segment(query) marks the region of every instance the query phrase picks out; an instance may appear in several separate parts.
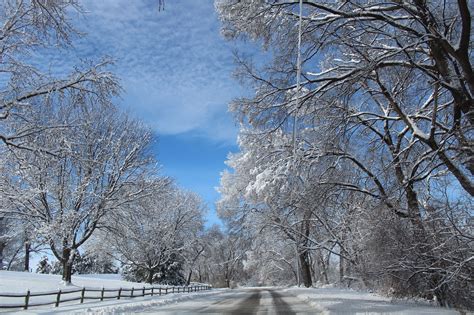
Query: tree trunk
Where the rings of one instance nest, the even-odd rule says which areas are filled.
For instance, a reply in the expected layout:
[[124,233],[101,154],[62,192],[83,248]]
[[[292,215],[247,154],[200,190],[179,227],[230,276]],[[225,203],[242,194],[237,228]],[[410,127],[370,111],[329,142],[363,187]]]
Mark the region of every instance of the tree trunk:
[[63,273],[62,277],[63,281],[67,284],[71,284],[72,280],[72,264],[69,262],[67,261],[63,263]]
[[[310,252],[306,249],[302,249],[299,253],[299,259],[301,271],[301,276],[305,287],[312,287],[312,278],[310,262]],[[310,233],[310,223],[311,211],[306,211],[304,214],[303,229],[305,238],[304,243],[302,247],[304,248],[308,241]]]
[[299,254],[299,258],[301,271],[302,280],[305,287],[310,287],[312,286],[312,282],[310,266],[309,261],[309,252],[307,251],[303,251],[303,252]]
[[24,266],[24,271],[29,272],[30,270],[30,259],[31,245],[29,241],[25,241],[25,249]]
[[323,267],[321,271],[322,273],[323,279],[325,284],[329,284],[329,282],[327,270],[327,266],[324,264],[323,263]]
[[193,271],[192,273],[192,269],[190,269],[187,279],[186,284],[189,285],[190,283],[190,282],[192,275]]
[[225,281],[227,288],[230,288],[230,284],[229,269],[228,265],[226,263],[225,272]]
[[344,266],[345,260],[343,256],[342,255],[344,251],[344,248],[346,236],[346,230],[344,227],[342,230],[342,236],[340,241],[339,242],[339,282],[342,284],[344,281],[344,272],[345,274]]
[[198,267],[198,274],[199,282],[202,283],[203,282],[202,279],[202,275],[200,265]]
[[5,246],[5,242],[1,241],[0,242],[0,270],[3,270],[3,254]]
[[62,280],[67,284],[71,284],[72,280],[72,273],[73,257],[71,257],[71,249],[69,248],[64,248],[63,250],[63,254],[62,261],[63,269]]
[[147,279],[147,283],[152,284],[153,282],[154,271],[151,269],[149,269],[148,272]]
[[340,283],[343,283],[344,279],[344,258],[341,256],[339,256],[339,279]]
[[329,284],[328,273],[328,269],[329,263],[326,263],[322,254],[321,251],[318,251],[317,255],[317,259],[319,262],[319,273],[318,280],[324,282],[325,284]]

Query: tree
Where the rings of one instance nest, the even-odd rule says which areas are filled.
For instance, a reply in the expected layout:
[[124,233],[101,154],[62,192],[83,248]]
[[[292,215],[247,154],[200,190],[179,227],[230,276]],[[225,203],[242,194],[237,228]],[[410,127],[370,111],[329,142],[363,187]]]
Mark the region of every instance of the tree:
[[[73,98],[94,96],[95,102],[103,104],[110,104],[110,97],[116,95],[119,89],[116,78],[106,69],[110,61],[104,60],[96,63],[86,62],[81,66],[77,66],[73,72],[61,79],[44,73],[45,69],[38,69],[32,61],[31,55],[32,51],[47,51],[47,49],[70,48],[74,37],[80,35],[75,30],[68,16],[75,12],[82,12],[77,0],[49,1],[27,0],[29,1],[3,1],[0,5],[0,40],[2,47],[0,54],[0,96],[0,141],[11,147],[32,150],[45,150],[41,146],[27,140],[31,135],[54,127],[46,124],[28,124],[30,107],[38,107],[50,102],[50,98],[60,98],[64,95],[69,95]],[[16,129],[9,126],[11,121],[21,121],[25,124],[16,124]],[[49,148],[54,153],[57,149]]]
[[[17,256],[19,249],[16,245],[17,236],[14,231],[12,221],[4,217],[0,217],[0,270],[7,269],[7,271]],[[5,265],[7,258],[9,262]],[[13,248],[13,252],[11,255],[10,253]]]
[[114,274],[118,273],[118,268],[115,266],[114,261],[110,256],[107,256],[102,253],[97,253],[88,249],[81,254],[77,255],[75,264],[73,269],[73,273],[84,274]]
[[[338,199],[342,197],[334,194],[334,183],[336,178],[349,175],[345,170],[331,167],[332,159],[321,158],[316,161],[307,160],[308,153],[301,142],[294,146],[291,138],[279,130],[267,136],[248,132],[242,135],[239,142],[241,153],[230,155],[227,164],[233,169],[233,173],[223,172],[220,190],[222,197],[218,204],[219,215],[231,226],[244,226],[249,229],[249,233],[263,238],[269,229],[271,235],[280,237],[284,243],[291,242],[298,256],[297,272],[305,286],[312,286],[311,252],[315,250],[324,250],[335,255],[344,256],[333,248],[343,246],[339,235],[341,227],[335,222],[341,214],[336,210],[339,206]],[[331,214],[328,209],[334,210]]]
[[37,266],[36,273],[45,274],[50,274],[52,268],[49,262],[49,260],[47,256],[43,256],[40,261],[39,261]]
[[[355,100],[362,95],[354,91],[363,91],[373,98],[370,110],[359,110],[352,114],[366,121],[391,123],[394,119],[405,126],[408,132],[428,149],[470,195],[474,195],[473,185],[466,171],[472,174],[472,147],[469,143],[468,131],[473,127],[472,98],[474,91],[470,43],[472,39],[470,13],[472,5],[463,0],[456,3],[441,1],[388,2],[382,5],[375,5],[368,2],[349,1],[344,3],[304,1],[305,7],[302,61],[308,66],[319,71],[303,71],[304,81],[303,86],[309,88],[301,97],[301,107],[296,109],[291,98],[286,100],[281,95],[293,89],[294,65],[291,55],[295,56],[296,25],[297,15],[292,12],[295,2],[254,3],[250,1],[230,1],[217,1],[217,8],[224,25],[224,34],[230,38],[245,36],[262,39],[266,45],[273,45],[275,60],[286,60],[286,64],[277,64],[269,69],[270,81],[258,75],[250,65],[244,67],[243,74],[260,79],[259,92],[254,101],[244,102],[240,108],[246,111],[254,124],[268,116],[262,115],[265,110],[277,111],[279,107],[285,109],[277,119],[281,122],[286,121],[291,114],[315,112],[312,100],[332,96],[332,105],[340,97]],[[419,100],[409,100],[411,106],[407,106],[407,96],[416,90],[423,91]],[[386,104],[380,114],[371,108],[379,106],[382,98]],[[324,53],[327,57],[319,65],[312,62]],[[389,74],[404,73],[396,79]],[[271,32],[275,29],[290,30],[283,32]],[[259,107],[250,105],[260,103]]]
[[[9,214],[18,216],[29,223],[45,243],[49,244],[53,253],[63,266],[63,280],[70,284],[73,263],[79,249],[103,223],[105,215],[140,197],[142,190],[134,185],[135,181],[154,171],[153,160],[147,151],[148,145],[152,139],[151,133],[138,122],[118,112],[112,107],[93,103],[94,98],[90,99],[80,98],[57,100],[51,105],[36,108],[35,122],[52,126],[68,126],[64,128],[52,128],[38,134],[34,133],[25,139],[45,148],[44,152],[33,152],[28,150],[10,151],[15,166],[10,172],[12,185],[8,187],[5,197],[14,207],[6,210]],[[59,151],[53,156],[49,153],[57,147]]]
[[245,283],[247,279],[244,271],[244,267],[243,263],[246,257],[246,251],[250,248],[247,239],[229,231],[228,233],[222,232],[220,226],[214,225],[206,231],[203,237],[203,243],[205,247],[197,262],[198,276],[197,280],[200,282],[208,282],[217,287],[232,287],[237,283]]
[[186,280],[186,285],[190,284],[193,274],[198,272],[196,264],[197,264],[198,260],[205,250],[206,248],[201,239],[204,235],[200,234],[195,236],[194,235],[195,240],[183,253],[183,258],[185,262],[185,266],[188,270]]
[[[255,89],[255,97],[236,100],[230,107],[241,123],[241,156],[230,158],[235,174],[224,174],[221,186],[226,207],[243,210],[229,212],[233,217],[242,218],[259,212],[269,225],[273,224],[304,237],[304,247],[339,255],[341,280],[346,262],[368,286],[376,276],[367,272],[383,251],[384,260],[378,262],[385,285],[398,287],[398,292],[436,295],[441,305],[454,304],[467,305],[460,288],[469,287],[466,276],[471,272],[465,263],[470,259],[461,253],[469,246],[464,234],[467,217],[461,209],[470,204],[465,200],[473,195],[472,176],[472,57],[470,12],[473,6],[465,1],[391,1],[376,5],[368,1],[305,1],[302,19],[302,76],[301,89],[296,83],[298,26],[297,1],[258,2],[229,0],[215,2],[223,24],[223,34],[231,39],[245,37],[260,41],[271,52],[272,62],[259,68],[250,60],[236,56],[239,67],[237,75]],[[458,240],[454,250],[444,247],[451,239]],[[310,221],[308,233],[295,227]],[[281,220],[290,214],[297,218],[294,222]],[[384,231],[382,222],[389,224],[384,238],[378,237]],[[450,206],[456,199],[463,200],[459,208]],[[459,270],[461,277],[451,277],[451,269]],[[448,263],[442,259],[446,255],[454,258]],[[438,224],[432,224],[435,212]],[[431,233],[444,236],[435,239]]]
[[108,221],[107,232],[101,235],[102,242],[107,246],[107,252],[121,262],[124,267],[126,278],[131,280],[150,283],[159,282],[174,284],[183,284],[185,281],[183,273],[184,253],[189,250],[195,243],[195,237],[202,228],[203,213],[204,209],[202,202],[198,196],[189,192],[181,191],[168,179],[149,179],[150,183],[144,182],[136,184],[148,186],[146,197],[140,199],[131,204],[124,205],[119,212],[111,213]]

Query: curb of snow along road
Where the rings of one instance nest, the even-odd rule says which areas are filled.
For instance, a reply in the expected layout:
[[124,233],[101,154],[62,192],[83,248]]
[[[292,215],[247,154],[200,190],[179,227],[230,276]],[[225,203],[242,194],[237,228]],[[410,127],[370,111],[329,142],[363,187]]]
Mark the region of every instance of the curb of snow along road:
[[417,300],[397,300],[371,293],[353,290],[349,290],[333,288],[318,292],[317,288],[308,289],[298,288],[290,288],[286,291],[291,293],[299,299],[314,308],[320,311],[323,315],[338,314],[353,314],[357,313],[372,314],[403,314],[418,315],[423,314],[436,315],[446,315],[459,314],[459,310],[439,307],[425,301]]
[[158,297],[152,300],[147,300],[137,301],[120,305],[96,306],[87,308],[82,311],[77,311],[72,314],[104,314],[125,313],[141,311],[145,308],[164,305],[189,300],[200,297],[216,294],[224,291],[220,289],[214,289],[206,292],[200,292],[190,293],[185,295],[181,294],[171,294],[164,296]]
[[315,301],[315,299],[307,295],[298,294],[298,295],[295,294],[296,297],[300,300],[307,304],[316,310],[317,310],[322,313],[321,314],[325,315],[329,315],[330,314],[329,310],[328,310],[324,308],[319,304]]

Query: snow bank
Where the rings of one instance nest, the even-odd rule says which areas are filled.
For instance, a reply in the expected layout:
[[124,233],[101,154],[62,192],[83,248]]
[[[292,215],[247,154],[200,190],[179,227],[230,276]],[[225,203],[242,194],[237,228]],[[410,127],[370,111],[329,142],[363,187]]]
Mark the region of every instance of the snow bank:
[[83,311],[72,313],[75,314],[104,314],[127,313],[133,313],[142,311],[147,308],[157,306],[185,301],[193,299],[200,297],[218,294],[229,289],[213,289],[212,291],[198,292],[186,294],[171,294],[164,296],[162,296],[156,299],[123,304],[124,305],[113,305],[97,307],[91,307]]
[[334,288],[290,288],[285,290],[319,310],[325,315],[340,314],[392,314],[415,315],[441,315],[460,314],[459,312],[439,307],[398,301],[393,302],[390,298],[379,296],[372,293],[360,292],[346,289]]

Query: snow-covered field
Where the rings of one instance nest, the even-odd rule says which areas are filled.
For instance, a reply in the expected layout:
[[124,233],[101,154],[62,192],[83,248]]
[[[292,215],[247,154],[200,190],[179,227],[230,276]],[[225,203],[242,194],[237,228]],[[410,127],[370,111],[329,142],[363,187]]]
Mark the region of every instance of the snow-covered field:
[[[138,289],[151,286],[146,284],[126,281],[122,280],[120,275],[110,274],[86,275],[73,275],[72,280],[72,285],[65,285],[62,281],[60,275],[39,274],[22,272],[0,271],[0,293],[18,293],[25,294],[28,289],[33,293],[56,291],[60,289],[63,291],[74,290],[82,287],[99,289],[103,287],[107,289],[132,288]],[[137,297],[132,299],[128,298],[107,300],[101,302],[97,300],[85,300],[84,304],[79,304],[78,301],[67,303],[61,303],[57,309],[52,305],[37,307],[33,307],[26,311],[19,309],[14,309],[21,312],[29,314],[60,313],[101,313],[103,312],[108,313],[117,311],[130,312],[138,307],[142,309],[146,305],[154,306],[188,299],[209,294],[215,294],[217,290],[189,293],[171,294],[159,296]],[[0,304],[23,304],[24,298],[17,297],[13,298],[0,297]],[[30,303],[55,302],[55,296],[30,297]],[[13,309],[0,309],[0,313],[11,313]],[[67,296],[68,298],[79,296],[79,292]],[[97,296],[101,292],[96,292]],[[94,293],[86,293],[89,295]]]
[[141,288],[148,285],[142,283],[130,282],[122,280],[120,274],[72,275],[72,285],[65,285],[62,281],[60,275],[41,274],[22,272],[4,271],[0,271],[0,293],[25,293],[28,289],[32,292],[45,291],[51,291],[60,289],[64,290],[81,288],[84,286],[88,288],[127,288],[135,287],[136,288]]

